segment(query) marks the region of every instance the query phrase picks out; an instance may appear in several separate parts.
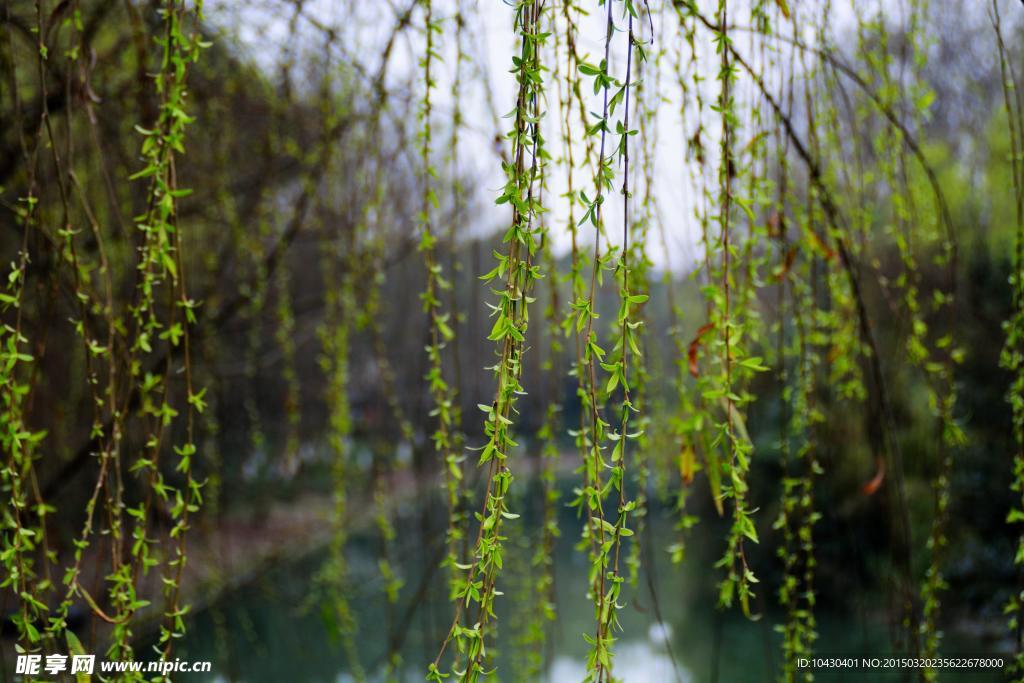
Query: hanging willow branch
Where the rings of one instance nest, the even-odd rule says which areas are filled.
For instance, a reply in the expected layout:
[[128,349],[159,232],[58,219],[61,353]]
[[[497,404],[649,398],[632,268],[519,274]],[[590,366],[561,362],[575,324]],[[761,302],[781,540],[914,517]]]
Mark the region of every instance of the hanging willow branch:
[[508,181],[496,203],[511,205],[513,222],[503,238],[508,247],[505,255],[497,255],[498,265],[480,279],[490,282],[504,278],[504,288],[495,291],[500,301],[492,307],[495,320],[489,338],[498,344],[498,362],[494,369],[498,384],[493,404],[479,407],[487,415],[484,427],[487,439],[478,463],[486,468],[484,504],[477,518],[480,523],[469,564],[455,566],[466,575],[457,579],[455,617],[435,661],[429,667],[428,680],[440,682],[445,677],[440,668],[444,652],[454,640],[458,662],[453,670],[461,680],[472,683],[480,679],[487,656],[486,645],[489,622],[495,618],[494,601],[497,593],[496,584],[503,563],[502,520],[517,517],[508,510],[506,497],[513,477],[507,461],[516,444],[511,435],[513,410],[517,396],[524,392],[520,380],[531,290],[540,270],[533,262],[538,244],[536,219],[543,210],[534,191],[544,158],[540,128],[543,78],[540,56],[547,35],[540,30],[545,12],[542,0],[523,0],[516,5],[514,25],[520,39],[520,52],[512,66],[519,86],[513,128],[507,136],[512,144],[511,161],[502,163]]
[[[1010,165],[1015,217],[1013,272],[1010,279],[1012,308],[1010,317],[1004,324],[1006,339],[1000,359],[1001,366],[1011,374],[1007,400],[1011,406],[1014,446],[1011,489],[1018,496],[1007,517],[1009,523],[1019,525],[1024,521],[1024,96],[1004,39],[998,0],[993,0],[991,18],[996,40],[1010,145]],[[1005,612],[1010,615],[1009,626],[1015,640],[1015,658],[1009,672],[1015,682],[1024,681],[1024,590],[1019,590],[1005,603]],[[1014,561],[1018,568],[1018,576],[1024,576],[1020,569],[1024,564],[1024,533],[1019,533]]]

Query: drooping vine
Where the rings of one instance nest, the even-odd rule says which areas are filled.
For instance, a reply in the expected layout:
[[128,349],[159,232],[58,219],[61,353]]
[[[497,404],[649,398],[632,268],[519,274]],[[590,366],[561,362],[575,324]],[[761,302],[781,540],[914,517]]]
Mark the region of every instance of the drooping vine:
[[[783,494],[774,528],[781,531],[782,541],[776,552],[783,565],[783,576],[778,589],[778,601],[785,611],[785,622],[778,627],[783,636],[782,649],[784,659],[780,681],[813,680],[813,673],[799,668],[799,660],[811,656],[818,635],[815,608],[814,576],[817,563],[814,550],[814,527],[820,516],[815,507],[815,480],[822,472],[819,462],[817,433],[824,418],[816,402],[821,353],[813,340],[828,334],[819,328],[819,317],[813,313],[818,296],[820,257],[815,251],[808,251],[801,257],[799,246],[792,243],[788,228],[791,223],[798,225],[798,235],[813,230],[812,222],[817,216],[813,195],[808,194],[803,203],[796,198],[790,177],[789,158],[790,140],[779,133],[776,146],[779,166],[776,200],[769,222],[778,245],[779,260],[772,277],[778,282],[778,348],[776,356],[782,393],[782,421],[780,425],[780,448],[784,470],[782,482]],[[794,107],[796,55],[788,51],[788,69],[783,73],[788,86],[780,89],[778,100]],[[799,10],[793,9],[792,29],[796,34]]]
[[[1007,517],[1007,523],[1020,525],[1024,520],[1024,299],[1024,96],[1005,41],[998,0],[993,0],[991,10],[992,25],[995,34],[1010,150],[1010,170],[1015,222],[1013,260],[1010,281],[1012,309],[1009,318],[1004,323],[1006,338],[999,362],[1011,375],[1007,400],[1011,406],[1013,445],[1011,489],[1017,496]],[[1009,616],[1009,626],[1015,640],[1014,660],[1009,670],[1013,681],[1024,681],[1024,600],[1024,590],[1018,585],[1017,591],[1012,594],[1003,609]],[[1024,533],[1018,533],[1014,563],[1018,568],[1018,577],[1024,564]]]
[[503,282],[503,287],[494,290],[499,302],[491,306],[495,320],[488,338],[497,343],[498,363],[493,367],[497,382],[495,398],[490,406],[479,406],[486,416],[484,427],[486,441],[479,458],[480,466],[486,468],[484,502],[477,519],[479,527],[468,563],[454,565],[463,573],[456,579],[455,614],[451,627],[434,662],[429,665],[428,680],[439,682],[449,675],[440,669],[445,651],[454,642],[457,661],[452,670],[460,680],[473,683],[482,677],[487,656],[488,625],[495,617],[497,581],[503,562],[502,521],[517,516],[508,510],[507,496],[513,475],[508,462],[516,443],[512,435],[514,403],[523,390],[520,381],[532,285],[539,275],[539,266],[533,262],[538,248],[537,221],[543,209],[535,192],[545,158],[541,122],[543,72],[540,57],[546,37],[541,24],[546,14],[543,0],[521,0],[515,7],[514,25],[519,37],[519,56],[512,61],[518,88],[513,128],[507,136],[513,148],[509,160],[503,163],[507,183],[497,201],[499,205],[508,204],[512,212],[511,225],[503,237],[508,252],[496,255],[498,265],[480,278],[487,282]]
[[[419,247],[426,270],[426,286],[421,295],[423,310],[429,321],[429,342],[426,349],[430,365],[426,376],[433,403],[431,414],[437,420],[437,428],[432,435],[434,449],[444,463],[444,473],[449,515],[447,534],[448,550],[444,562],[453,575],[458,556],[459,526],[458,522],[459,492],[461,473],[454,433],[458,411],[453,384],[446,378],[443,349],[456,338],[452,322],[453,311],[444,312],[443,293],[454,287],[437,256],[437,235],[432,224],[439,202],[434,186],[437,173],[432,163],[432,94],[435,84],[433,70],[439,58],[435,46],[435,35],[441,34],[441,23],[435,18],[432,0],[423,0],[425,35],[425,46],[420,62],[423,73],[424,90],[418,114],[420,123],[418,134],[422,181],[422,193],[419,220],[421,232]],[[457,585],[453,577],[450,586],[454,596]]]

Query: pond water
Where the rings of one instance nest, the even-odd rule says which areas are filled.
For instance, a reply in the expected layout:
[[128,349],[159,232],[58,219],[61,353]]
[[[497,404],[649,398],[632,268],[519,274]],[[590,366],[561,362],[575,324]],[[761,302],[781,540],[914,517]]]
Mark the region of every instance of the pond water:
[[[757,621],[746,620],[737,610],[720,611],[714,604],[714,586],[720,575],[712,566],[721,548],[721,533],[702,522],[690,537],[688,557],[682,568],[672,566],[665,548],[674,537],[670,508],[652,505],[650,518],[655,562],[649,585],[643,573],[637,586],[624,589],[623,631],[615,646],[615,674],[625,683],[697,682],[758,683],[776,680],[780,657],[779,616],[769,613]],[[274,566],[191,617],[187,633],[175,654],[185,660],[211,660],[213,673],[181,675],[181,680],[209,683],[347,683],[352,680],[344,648],[322,616],[321,606],[310,590],[327,553],[321,549],[287,564]],[[443,522],[410,505],[398,512],[394,521],[398,536],[390,551],[405,583],[398,606],[389,611],[377,567],[380,544],[372,529],[352,534],[347,553],[351,583],[349,597],[358,627],[355,646],[370,681],[381,681],[387,644],[397,630],[401,635],[402,681],[421,681],[451,618],[442,573],[431,570],[438,552],[431,539],[444,538],[438,528]],[[574,547],[581,527],[574,510],[565,507],[558,516],[563,532],[554,555],[558,616],[546,649],[547,677],[541,680],[557,683],[583,681],[588,647],[581,634],[592,632],[593,613],[585,593],[587,562]],[[819,609],[819,652],[832,655],[881,656],[892,652],[882,607],[871,609],[872,599],[866,598],[844,614],[836,608]],[[518,537],[514,526],[509,529],[507,560],[499,605],[496,681],[517,682],[515,635],[523,603],[528,603],[529,541]],[[992,656],[992,648],[953,632],[945,634],[944,654]],[[819,671],[816,681],[910,681],[897,673]],[[998,672],[944,672],[940,681],[1002,681]],[[527,506],[520,505],[526,529],[538,528]],[[772,588],[761,588],[760,604],[773,604]],[[653,586],[663,623],[659,623],[652,598]],[[885,597],[873,601],[884,607]]]

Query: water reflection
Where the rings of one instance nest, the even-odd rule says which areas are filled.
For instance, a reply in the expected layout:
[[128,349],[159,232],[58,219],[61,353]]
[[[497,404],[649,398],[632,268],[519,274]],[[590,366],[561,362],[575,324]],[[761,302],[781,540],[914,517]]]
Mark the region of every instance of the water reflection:
[[[616,644],[615,667],[616,676],[622,679],[623,683],[660,683],[677,680],[672,661],[665,650],[648,641],[623,641]],[[557,656],[552,663],[549,674],[549,683],[556,683],[564,681],[583,681],[586,676],[585,662],[567,656]],[[689,683],[696,680],[688,670],[679,664],[678,683]]]
[[[710,524],[692,537],[689,559],[682,569],[671,566],[665,548],[673,537],[671,511],[652,507],[652,537],[662,545],[648,549],[654,569],[649,586],[645,579],[623,591],[622,632],[615,646],[615,673],[625,683],[686,683],[714,681],[725,683],[758,683],[775,680],[779,657],[778,615],[768,614],[758,622],[744,620],[735,610],[723,612],[714,605],[716,573],[712,568],[722,537]],[[313,580],[324,559],[323,550],[272,568],[193,615],[177,655],[185,659],[213,661],[213,673],[181,677],[188,683],[354,683],[350,667],[317,598],[309,599]],[[443,519],[430,517],[422,508],[410,506],[399,511],[396,521],[398,536],[392,558],[406,580],[398,607],[387,607],[377,567],[379,544],[372,530],[353,534],[347,553],[352,583],[350,601],[360,628],[355,642],[370,682],[382,681],[389,640],[401,633],[402,681],[420,683],[451,618],[443,576],[435,570],[436,549],[431,539],[443,538]],[[555,581],[559,619],[549,638],[547,682],[572,683],[584,680],[588,647],[582,635],[593,631],[593,610],[586,596],[587,560],[575,549],[580,523],[573,510],[565,508],[559,518],[563,533],[555,552]],[[510,524],[507,561],[499,605],[497,663],[501,683],[517,683],[516,623],[523,623],[522,602],[529,602],[529,543]],[[823,608],[819,614],[820,642],[831,651],[872,655],[889,651],[887,625],[863,613],[838,614]],[[998,681],[1001,677],[973,675],[944,675],[942,681]],[[981,646],[956,642],[947,634],[948,647],[965,646],[960,652],[985,653]],[[525,504],[520,529],[535,529],[538,525]],[[900,680],[860,673],[858,680]],[[763,588],[761,608],[773,599],[769,588]],[[818,675],[819,682],[847,680],[841,676]]]

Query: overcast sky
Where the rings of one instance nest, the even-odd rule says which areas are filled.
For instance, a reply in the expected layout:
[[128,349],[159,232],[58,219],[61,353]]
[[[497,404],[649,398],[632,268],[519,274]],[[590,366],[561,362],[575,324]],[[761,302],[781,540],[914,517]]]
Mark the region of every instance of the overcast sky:
[[[507,207],[493,207],[493,201],[504,182],[494,142],[496,132],[505,133],[510,121],[500,118],[497,131],[489,106],[487,91],[499,115],[507,113],[514,105],[516,84],[509,70],[516,43],[512,25],[514,9],[502,0],[461,0],[467,19],[468,52],[472,61],[465,68],[463,105],[465,122],[459,157],[463,172],[477,182],[476,211],[465,231],[478,234],[504,226],[509,219]],[[270,68],[279,60],[283,49],[299,49],[313,44],[320,31],[313,23],[336,28],[345,39],[339,43],[375,72],[384,42],[410,0],[307,0],[303,10],[312,20],[300,20],[292,32],[290,3],[274,0],[238,3],[227,0],[207,0],[207,17],[237,36],[237,47]],[[650,45],[647,52],[665,51],[659,76],[649,67],[644,77],[651,93],[656,85],[661,97],[654,130],[646,132],[657,140],[653,189],[660,220],[668,240],[667,258],[654,231],[650,255],[658,267],[669,263],[674,271],[689,270],[700,257],[699,228],[694,216],[694,202],[700,199],[692,178],[698,168],[684,158],[686,140],[697,127],[694,119],[687,120],[685,132],[680,112],[680,92],[675,71],[676,54],[681,46],[674,18],[658,20],[663,0],[649,1],[655,17],[653,37],[646,20],[634,27]],[[438,75],[435,95],[435,140],[439,162],[443,157],[452,113],[451,84],[455,65],[454,24],[455,0],[434,0],[434,14],[443,21],[444,32],[438,43],[443,62],[433,68]],[[834,0],[829,42],[848,50],[856,44],[853,2],[860,12],[870,16],[883,6],[892,23],[905,22],[909,0]],[[389,84],[394,87],[418,75],[418,59],[423,47],[423,30],[407,30],[397,45],[389,69]],[[580,21],[578,47],[584,59],[597,64],[602,55],[606,19],[596,0],[580,0],[591,13]],[[550,169],[548,203],[552,207],[551,226],[556,249],[564,252],[570,243],[566,227],[565,170],[554,164]],[[697,70],[706,80],[703,89],[706,103],[711,104],[717,95],[717,61],[708,31],[699,34],[701,52]],[[549,74],[546,137],[549,152],[557,159],[563,154],[553,76]],[[613,242],[620,241],[622,212],[620,196],[606,200],[605,222]],[[720,124],[714,112],[706,111],[704,145],[709,155],[708,173],[714,173],[714,156]],[[625,76],[625,34],[617,34],[613,41],[612,72],[621,79]],[[749,34],[737,33],[733,40],[751,63],[759,64],[758,53]],[[737,97],[740,102],[751,102],[754,85],[741,73]],[[731,4],[735,24],[750,25],[745,2]],[[576,169],[575,186],[594,196],[588,172]],[[632,138],[631,162],[637,170],[641,159],[640,136]],[[800,39],[809,44],[819,42],[809,21]],[[767,82],[777,84],[782,74],[763,64]],[[626,27],[620,3],[615,3],[613,15],[617,26]],[[582,159],[582,131],[576,130],[575,158]],[[705,0],[700,4],[706,16],[712,16],[717,2]],[[804,12],[817,11],[818,3],[790,3]],[[740,133],[736,147],[741,148],[753,134],[750,130]],[[600,99],[592,96],[587,109],[600,112]],[[423,25],[420,12],[414,19],[416,27]],[[637,120],[638,112],[631,111],[631,128]],[[421,93],[422,83],[414,80],[414,89]]]

